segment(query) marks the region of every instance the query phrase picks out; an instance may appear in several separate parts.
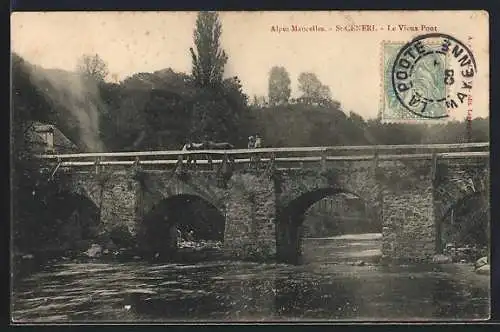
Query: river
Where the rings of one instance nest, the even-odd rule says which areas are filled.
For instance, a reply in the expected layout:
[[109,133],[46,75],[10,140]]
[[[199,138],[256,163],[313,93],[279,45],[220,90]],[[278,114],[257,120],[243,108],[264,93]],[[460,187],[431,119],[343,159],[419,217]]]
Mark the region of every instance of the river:
[[[366,320],[387,321],[488,319],[490,309],[489,276],[475,274],[470,264],[384,266],[369,263],[380,254],[380,234],[360,234],[319,239],[306,239],[304,243],[304,263],[299,266],[242,262],[215,261],[192,264],[145,263],[140,261],[103,263],[94,261],[59,261],[43,267],[36,272],[16,280],[12,298],[12,316],[15,323],[106,322],[116,321],[149,322],[188,321],[227,321]],[[352,263],[360,260],[366,261],[365,265]]]

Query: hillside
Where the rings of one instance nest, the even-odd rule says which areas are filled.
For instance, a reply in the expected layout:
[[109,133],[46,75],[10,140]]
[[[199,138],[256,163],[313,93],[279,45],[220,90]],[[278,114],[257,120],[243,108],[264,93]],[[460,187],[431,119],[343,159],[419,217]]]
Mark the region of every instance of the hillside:
[[[57,69],[46,69],[32,65],[17,57],[13,68],[14,86],[22,87],[14,96],[14,111],[30,110],[27,116],[36,120],[55,124],[84,151],[159,149],[177,149],[187,140],[203,139],[202,135],[218,140],[227,140],[240,147],[246,146],[246,137],[257,133],[263,137],[265,146],[304,146],[382,144],[437,143],[453,143],[467,141],[466,122],[452,122],[436,125],[382,124],[376,120],[365,120],[355,113],[345,114],[338,102],[328,106],[315,106],[301,103],[271,107],[246,107],[246,99],[237,80],[228,80],[223,94],[201,91],[193,86],[189,75],[178,73],[169,68],[149,73],[137,73],[119,83],[98,83],[86,80],[76,73]],[[489,141],[489,119],[475,119],[472,123],[472,141]]]

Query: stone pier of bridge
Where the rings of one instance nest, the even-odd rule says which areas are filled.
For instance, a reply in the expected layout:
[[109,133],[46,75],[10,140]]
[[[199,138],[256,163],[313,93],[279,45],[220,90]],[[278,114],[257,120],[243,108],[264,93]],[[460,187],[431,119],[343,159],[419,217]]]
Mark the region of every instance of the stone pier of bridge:
[[152,227],[144,220],[160,203],[175,197],[188,196],[200,197],[218,210],[225,220],[224,239],[224,250],[227,255],[238,259],[261,260],[269,259],[295,263],[300,255],[301,236],[299,231],[305,213],[310,206],[322,198],[344,192],[356,195],[364,201],[371,215],[382,227],[382,254],[393,259],[426,261],[440,250],[436,225],[453,203],[467,195],[471,189],[456,181],[457,177],[475,183],[473,190],[487,190],[485,176],[490,171],[484,162],[474,164],[472,168],[480,170],[472,175],[465,175],[459,169],[471,169],[470,165],[461,166],[456,169],[448,167],[445,175],[438,176],[436,167],[430,160],[406,161],[346,161],[336,162],[325,169],[279,169],[252,171],[238,169],[223,177],[219,172],[188,171],[180,175],[171,170],[142,171],[123,170],[98,173],[90,172],[70,172],[58,174],[56,180],[61,190],[77,193],[90,199],[100,210],[100,221],[105,231],[111,231],[115,228],[125,229],[136,242],[138,248],[147,251],[157,250],[151,247],[152,237],[159,237],[167,248],[174,250],[176,234],[165,216],[165,225]]

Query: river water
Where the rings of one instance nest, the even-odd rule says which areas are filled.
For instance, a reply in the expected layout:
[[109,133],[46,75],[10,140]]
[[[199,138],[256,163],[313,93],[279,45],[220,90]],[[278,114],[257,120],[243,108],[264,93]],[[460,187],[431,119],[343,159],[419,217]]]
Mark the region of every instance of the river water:
[[[371,263],[380,253],[380,234],[361,234],[320,239],[306,239],[304,246],[304,263],[298,266],[275,264],[217,261],[189,264],[148,263],[139,261],[102,263],[94,261],[80,262],[62,261],[44,266],[40,270],[15,281],[12,302],[12,315],[14,322],[114,322],[219,321],[369,320],[386,321],[488,319],[490,311],[489,276],[475,274],[470,264],[425,265],[411,266],[383,266]],[[352,263],[360,260],[367,262],[362,267]]]

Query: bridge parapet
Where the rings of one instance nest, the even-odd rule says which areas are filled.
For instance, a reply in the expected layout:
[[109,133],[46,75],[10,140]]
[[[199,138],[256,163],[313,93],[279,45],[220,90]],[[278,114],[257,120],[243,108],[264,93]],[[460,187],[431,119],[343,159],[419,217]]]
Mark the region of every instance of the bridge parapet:
[[269,148],[249,149],[185,151],[159,151],[125,152],[87,153],[51,155],[43,155],[37,156],[46,162],[63,168],[92,169],[98,170],[103,167],[126,167],[138,164],[147,169],[173,169],[181,165],[186,168],[200,170],[215,170],[214,165],[218,165],[228,162],[235,168],[244,168],[256,163],[263,164],[273,162],[276,168],[302,168],[327,169],[332,163],[347,162],[413,160],[417,159],[426,160],[436,159],[441,160],[485,159],[489,158],[489,143],[467,143],[463,144],[398,145],[341,146],[318,147]]

